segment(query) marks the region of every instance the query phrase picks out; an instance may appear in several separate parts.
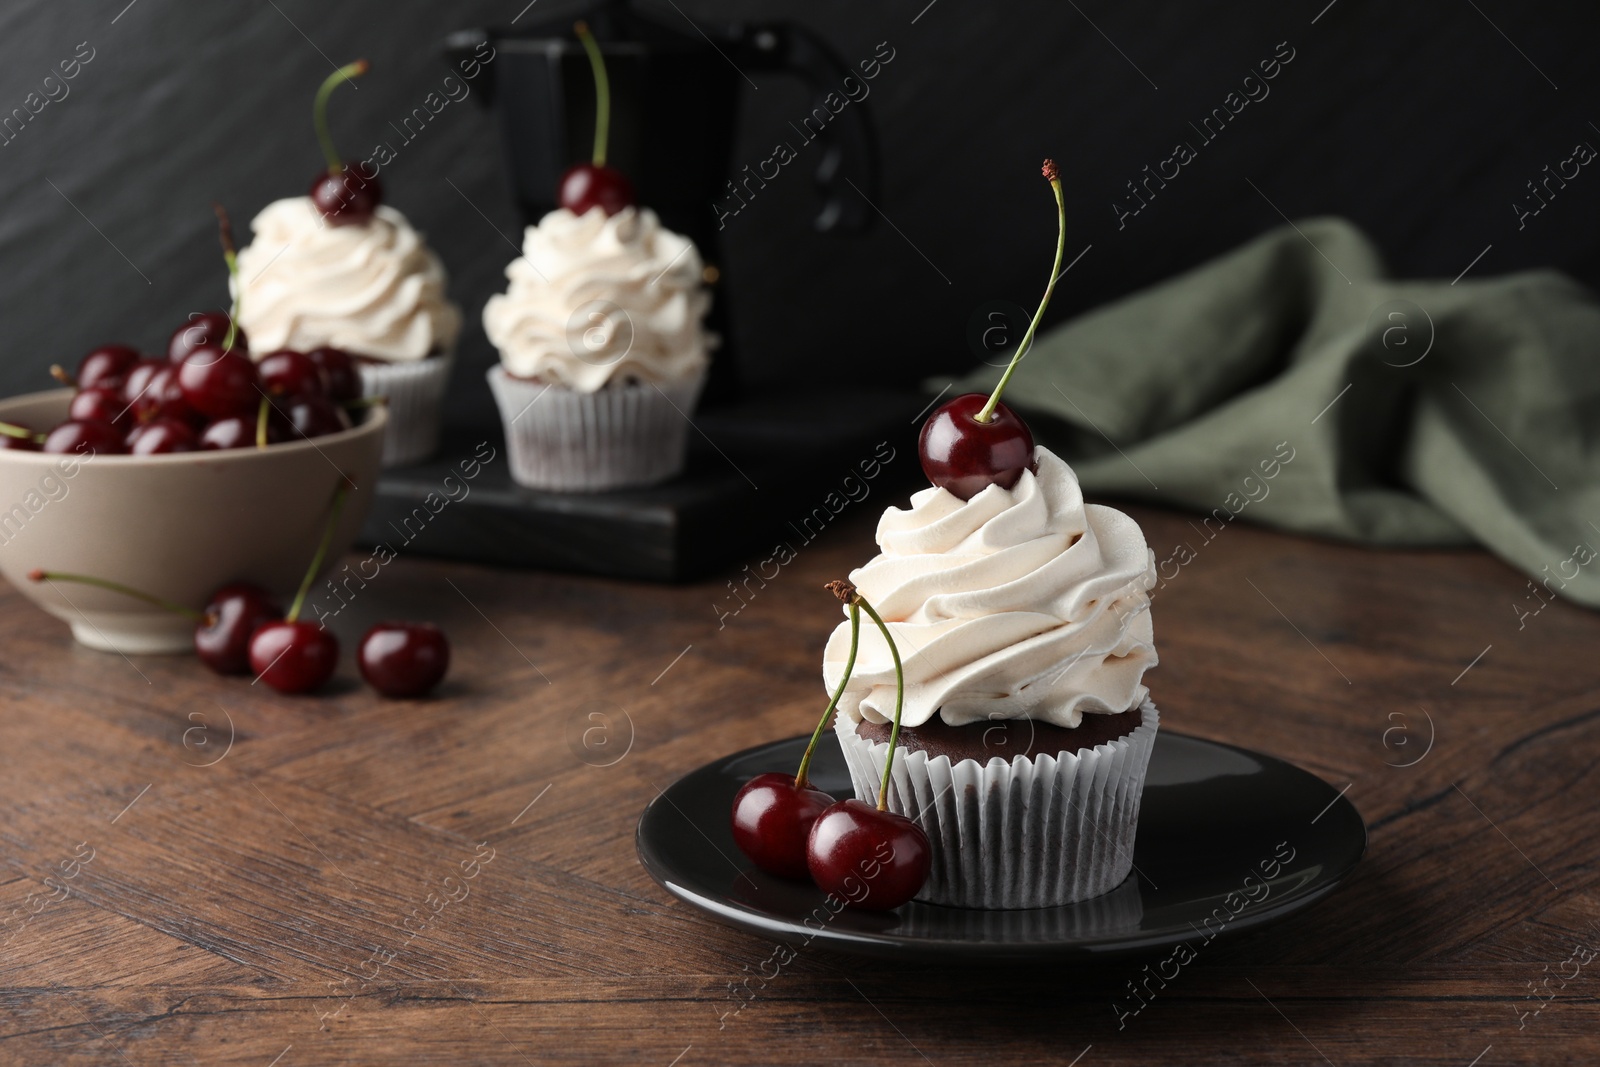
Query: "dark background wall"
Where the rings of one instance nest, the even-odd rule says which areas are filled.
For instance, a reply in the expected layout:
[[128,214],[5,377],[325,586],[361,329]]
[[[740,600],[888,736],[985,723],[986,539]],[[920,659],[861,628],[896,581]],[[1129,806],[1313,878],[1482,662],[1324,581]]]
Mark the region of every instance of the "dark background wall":
[[[1454,277],[1486,249],[1474,275],[1553,265],[1592,283],[1600,274],[1600,173],[1588,166],[1520,229],[1513,202],[1582,140],[1600,148],[1594,55],[1600,12],[1594,4],[1482,0],[1406,6],[1347,0],[1154,3],[904,0],[869,5],[843,0],[676,0],[683,13],[708,28],[738,17],[803,20],[851,63],[887,40],[897,52],[867,101],[881,138],[883,224],[856,241],[810,231],[811,188],[803,176],[778,181],[730,224],[725,271],[744,379],[757,390],[792,380],[900,382],[971,364],[967,320],[991,299],[1032,306],[1047,272],[1054,220],[1037,164],[1047,154],[1061,162],[1069,213],[1068,254],[1094,246],[1061,285],[1050,322],[1166,276],[1295,216],[1343,213],[1373,233],[1398,274]],[[184,0],[9,0],[0,11],[0,114],[8,113],[86,41],[94,59],[0,151],[0,388],[9,394],[47,386],[46,367],[116,338],[156,347],[189,310],[220,305],[226,292],[208,204],[223,200],[241,225],[271,198],[300,193],[319,162],[308,113],[311,94],[332,63],[366,55],[375,71],[335,100],[335,131],[347,155],[364,151],[447,74],[435,44],[455,28],[510,24],[526,0],[233,0],[227,4]],[[492,358],[478,321],[519,236],[493,117],[470,101],[450,105],[384,174],[389,201],[405,211],[445,259],[469,324],[452,401],[457,417],[490,416],[480,371]],[[1198,122],[1284,41],[1296,58],[1146,209],[1120,229],[1112,204]],[[772,75],[747,91],[736,159],[757,160],[811,104],[800,85]],[[541,0],[528,19],[563,14],[563,5]]]

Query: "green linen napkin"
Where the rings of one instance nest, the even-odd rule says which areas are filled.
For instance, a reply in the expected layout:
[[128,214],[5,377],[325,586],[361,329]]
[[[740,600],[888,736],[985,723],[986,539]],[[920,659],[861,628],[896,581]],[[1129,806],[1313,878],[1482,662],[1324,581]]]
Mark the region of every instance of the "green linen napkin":
[[[1387,278],[1379,253],[1362,232],[1343,219],[1316,219],[1277,229],[1178,277],[1090,312],[1041,336],[1013,375],[1004,401],[1027,416],[1037,439],[1071,461],[1087,491],[1198,509],[1212,530],[1238,517],[1293,531],[1386,546],[1481,544],[1531,576],[1529,610],[1555,593],[1600,608],[1600,307],[1591,293],[1559,272],[1537,271],[1480,281],[1397,281]],[[952,393],[991,390],[1001,370],[987,367],[953,383]]]

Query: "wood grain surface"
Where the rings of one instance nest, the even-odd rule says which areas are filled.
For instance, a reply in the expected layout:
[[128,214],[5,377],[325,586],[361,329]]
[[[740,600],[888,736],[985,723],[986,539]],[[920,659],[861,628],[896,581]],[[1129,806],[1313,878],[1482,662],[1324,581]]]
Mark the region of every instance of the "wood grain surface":
[[[306,700],[214,677],[188,657],[121,657],[86,650],[9,588],[0,593],[0,1064],[492,1064],[931,1063],[1574,1064],[1600,1061],[1600,961],[1577,963],[1600,946],[1596,751],[1600,751],[1600,616],[1557,602],[1519,620],[1526,579],[1481,552],[1378,552],[1230,526],[1208,543],[1185,516],[1136,508],[1159,559],[1187,541],[1195,557],[1158,591],[1153,606],[1161,665],[1148,679],[1167,728],[1241,744],[1291,760],[1344,789],[1370,825],[1370,850],[1347,885],[1323,903],[1265,931],[1212,945],[1124,1026],[1113,1010],[1138,962],[1072,969],[904,970],[807,949],[735,1017],[730,985],[767,958],[772,946],[704,919],[657,888],[635,861],[633,832],[640,809],[673,779],[719,754],[806,730],[822,702],[819,650],[839,608],[818,586],[870,556],[872,500],[808,548],[718,628],[724,581],[674,588],[399,559],[335,620],[347,657],[330,694]],[[387,703],[357,683],[349,649],[369,622],[392,614],[437,620],[454,639],[454,671],[436,700]]]

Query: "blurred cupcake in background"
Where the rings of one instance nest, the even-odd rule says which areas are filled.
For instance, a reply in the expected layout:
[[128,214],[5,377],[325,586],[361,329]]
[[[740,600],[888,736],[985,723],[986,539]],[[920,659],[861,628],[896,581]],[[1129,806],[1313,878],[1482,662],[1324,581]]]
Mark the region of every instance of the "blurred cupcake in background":
[[594,491],[658,483],[682,472],[691,413],[702,388],[715,338],[703,329],[711,301],[702,260],[692,241],[663,227],[653,211],[629,206],[609,215],[598,206],[579,214],[562,207],[526,230],[522,255],[507,266],[508,290],[489,299],[484,311],[485,330],[501,356],[488,375],[504,424],[513,477],[523,485],[547,490]]
[[391,416],[382,462],[388,467],[422,460],[437,450],[440,408],[461,326],[461,312],[446,296],[447,275],[442,264],[401,212],[383,204],[358,221],[331,225],[309,195],[278,200],[268,206],[252,221],[253,241],[238,254],[238,284],[243,287],[239,319],[258,357],[284,348],[305,351],[328,347],[344,350],[357,362],[364,396],[387,396]]

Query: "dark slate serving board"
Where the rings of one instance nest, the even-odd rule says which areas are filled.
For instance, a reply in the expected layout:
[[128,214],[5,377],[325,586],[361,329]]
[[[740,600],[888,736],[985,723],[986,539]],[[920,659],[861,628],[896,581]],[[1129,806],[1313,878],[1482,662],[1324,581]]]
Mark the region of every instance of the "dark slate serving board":
[[914,446],[927,396],[906,392],[860,391],[844,396],[788,394],[695,413],[688,468],[680,478],[654,487],[592,494],[539,492],[512,482],[499,425],[448,427],[436,459],[384,473],[361,537],[365,544],[385,543],[395,550],[495,565],[587,572],[625,578],[674,581],[692,580],[743,559],[768,557],[782,543],[796,551],[839,518],[867,508],[878,510],[905,491],[919,472]]

